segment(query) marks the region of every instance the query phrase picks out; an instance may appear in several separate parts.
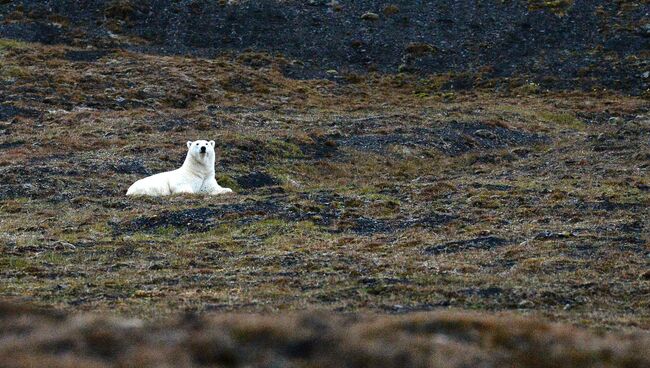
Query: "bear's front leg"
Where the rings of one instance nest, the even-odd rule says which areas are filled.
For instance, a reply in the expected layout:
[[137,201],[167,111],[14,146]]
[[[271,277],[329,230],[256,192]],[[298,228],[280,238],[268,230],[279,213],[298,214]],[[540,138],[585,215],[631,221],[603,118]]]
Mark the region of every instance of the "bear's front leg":
[[201,191],[210,195],[216,195],[228,193],[232,193],[233,192],[230,188],[226,188],[219,186],[215,178],[211,178],[210,180],[206,180],[206,181],[201,189]]
[[181,185],[179,186],[178,186],[172,190],[172,194],[191,194],[195,193],[191,185]]
[[228,188],[223,188],[223,187],[210,193],[211,195],[215,195],[222,194],[231,193],[233,192],[232,189]]

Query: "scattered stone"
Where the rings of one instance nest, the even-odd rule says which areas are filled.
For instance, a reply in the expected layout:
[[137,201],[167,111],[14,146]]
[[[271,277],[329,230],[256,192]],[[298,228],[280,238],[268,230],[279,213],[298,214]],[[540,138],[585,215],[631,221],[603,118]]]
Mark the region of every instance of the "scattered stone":
[[527,300],[523,300],[518,303],[518,307],[522,309],[528,309],[533,308],[535,307],[535,303],[531,301]]
[[464,251],[470,251],[479,249],[483,250],[487,250],[506,245],[511,241],[493,236],[488,236],[467,240],[455,241],[433,246],[428,247],[423,251],[427,254],[437,255],[438,254],[449,254]]
[[554,232],[546,230],[541,232],[536,235],[534,239],[539,240],[540,240],[563,239],[575,236],[576,235],[572,233],[567,231],[559,232]]
[[73,244],[63,241],[55,241],[53,244],[53,249],[56,250],[66,250],[64,249],[75,250],[76,248],[77,247]]
[[489,130],[485,129],[479,129],[474,132],[475,135],[480,137],[493,140],[498,138],[497,134]]
[[375,13],[371,12],[365,12],[361,17],[361,19],[370,21],[374,21],[379,20],[379,15]]

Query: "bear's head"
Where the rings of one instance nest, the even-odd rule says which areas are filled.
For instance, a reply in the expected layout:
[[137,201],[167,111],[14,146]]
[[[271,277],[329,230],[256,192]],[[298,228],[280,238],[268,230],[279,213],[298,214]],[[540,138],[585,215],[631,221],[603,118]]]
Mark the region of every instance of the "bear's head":
[[196,141],[187,141],[188,153],[188,157],[190,157],[194,160],[200,163],[206,164],[206,165],[211,163],[214,164],[215,154],[215,141],[198,140]]

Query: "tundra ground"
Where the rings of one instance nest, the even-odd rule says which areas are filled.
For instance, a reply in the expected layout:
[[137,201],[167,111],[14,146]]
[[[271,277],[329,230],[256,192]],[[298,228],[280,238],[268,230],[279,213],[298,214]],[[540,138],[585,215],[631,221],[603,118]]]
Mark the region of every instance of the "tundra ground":
[[[649,329],[648,167],[650,127],[647,100],[602,93],[525,93],[510,94],[413,92],[427,81],[401,76],[371,76],[356,83],[340,84],[317,80],[298,81],[284,78],[279,69],[283,61],[256,53],[210,60],[154,56],[121,52],[103,53],[6,41],[2,42],[4,90],[0,166],[2,294],[74,310],[114,310],[147,317],[185,310],[273,311],[317,306],[332,310],[398,312],[444,308],[521,311],[586,325]],[[214,197],[125,198],[126,188],[138,178],[181,165],[187,139],[216,139],[219,183],[234,189],[238,194]]]
[[[608,92],[550,92],[532,84],[499,93],[479,90],[455,92],[440,89],[446,76],[422,77],[411,75],[349,75],[339,82],[289,79],[282,74],[285,58],[252,52],[208,59],[150,55],[116,50],[99,51],[1,40],[0,45],[3,102],[0,107],[0,294],[3,298],[68,311],[108,312],[151,320],[182,313],[225,312],[272,314],[317,309],[373,318],[416,311],[450,311],[508,312],[502,324],[519,314],[591,328],[645,334],[650,328],[650,288],[649,205],[650,119],[647,99]],[[136,179],[180,166],[185,155],[187,140],[212,139],[217,142],[217,176],[220,184],[235,189],[236,195],[127,198],[124,192]],[[387,325],[414,318],[385,317]],[[346,326],[338,317],[322,323]]]

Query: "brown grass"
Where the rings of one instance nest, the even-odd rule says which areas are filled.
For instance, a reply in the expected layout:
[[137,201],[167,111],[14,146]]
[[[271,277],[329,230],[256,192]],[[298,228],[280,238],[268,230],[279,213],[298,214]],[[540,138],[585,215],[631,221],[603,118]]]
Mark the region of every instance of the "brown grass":
[[340,366],[367,367],[461,367],[469,366],[552,367],[570,366],[575,367],[641,367],[650,364],[646,353],[650,346],[648,336],[614,334],[596,335],[579,329],[510,316],[490,316],[462,313],[420,313],[407,316],[335,315],[318,312],[273,316],[234,314],[198,317],[189,315],[183,318],[150,324],[138,320],[88,315],[67,316],[10,304],[1,304],[0,309],[0,357],[5,367],[22,367],[45,366],[51,367],[176,366],[257,366],[280,365],[286,367]]
[[[648,243],[647,100],[611,93],[492,91],[478,89],[445,97],[434,93],[454,76],[368,75],[352,84],[318,80],[292,80],[281,74],[285,59],[252,53],[208,59],[158,56],[116,51],[91,62],[72,62],[64,55],[73,48],[24,44],[2,52],[7,62],[31,71],[6,86],[6,105],[24,111],[0,122],[0,294],[69,311],[111,312],[148,319],[189,311],[279,312],[319,308],[340,312],[387,313],[444,309],[511,312],[590,327],[639,332],[649,329],[647,263]],[[184,141],[203,137],[217,140],[219,179],[237,189],[238,195],[208,198],[197,196],[133,199],[123,196],[130,183],[146,175],[178,167],[184,156]],[[248,185],[245,178],[253,172],[271,176],[274,184]],[[546,140],[516,142],[518,135],[542,134]]]

